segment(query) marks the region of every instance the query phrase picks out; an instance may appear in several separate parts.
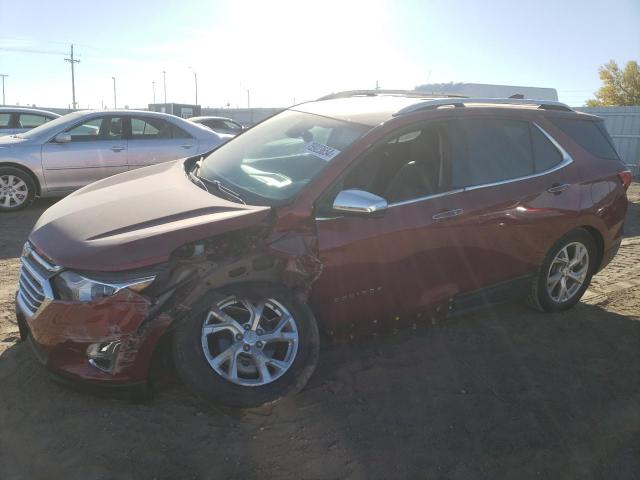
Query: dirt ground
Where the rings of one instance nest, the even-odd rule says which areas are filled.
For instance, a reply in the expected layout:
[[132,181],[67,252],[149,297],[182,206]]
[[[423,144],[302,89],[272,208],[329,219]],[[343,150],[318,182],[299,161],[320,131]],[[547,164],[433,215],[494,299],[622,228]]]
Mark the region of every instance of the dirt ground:
[[27,345],[19,343],[12,306],[21,246],[34,222],[51,201],[39,201],[32,210],[0,217],[0,479],[148,479],[301,478],[326,479],[350,478],[507,479],[628,479],[640,477],[640,184],[632,185],[626,238],[616,260],[596,277],[583,302],[568,313],[548,315],[533,312],[520,305],[505,305],[439,323],[325,348],[317,371],[305,391],[269,410],[238,412],[221,411],[188,394],[177,382],[164,386],[151,401],[138,403],[83,394],[55,385],[35,362]]

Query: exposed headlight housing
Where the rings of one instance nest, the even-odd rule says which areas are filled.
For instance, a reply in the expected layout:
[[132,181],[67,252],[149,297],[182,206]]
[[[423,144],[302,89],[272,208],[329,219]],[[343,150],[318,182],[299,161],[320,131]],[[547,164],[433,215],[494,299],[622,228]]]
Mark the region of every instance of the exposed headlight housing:
[[137,278],[133,278],[120,281],[110,281],[93,279],[70,270],[59,273],[53,280],[57,298],[69,301],[91,301],[100,299],[111,296],[124,289],[130,289],[139,292],[150,285],[155,279],[157,275],[151,275]]

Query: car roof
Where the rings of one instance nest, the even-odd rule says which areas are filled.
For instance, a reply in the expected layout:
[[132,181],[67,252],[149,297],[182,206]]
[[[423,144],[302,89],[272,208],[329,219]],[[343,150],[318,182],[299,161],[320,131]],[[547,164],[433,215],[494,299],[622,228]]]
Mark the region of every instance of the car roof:
[[305,112],[370,126],[374,126],[387,121],[394,117],[424,110],[431,110],[443,107],[505,108],[526,109],[539,109],[577,113],[561,102],[526,99],[483,99],[459,97],[441,96],[436,97],[418,92],[395,93],[377,93],[373,91],[364,93],[357,92],[343,92],[327,96],[315,101],[292,106],[290,110]]
[[59,117],[60,115],[56,113],[49,111],[34,108],[26,107],[0,107],[0,113],[26,113],[39,114],[51,116],[55,117]]
[[369,126],[373,126],[384,122],[392,118],[394,113],[417,102],[420,98],[396,95],[370,95],[365,96],[356,96],[345,98],[332,98],[299,104],[289,108],[292,110],[330,117],[345,121],[357,123]]

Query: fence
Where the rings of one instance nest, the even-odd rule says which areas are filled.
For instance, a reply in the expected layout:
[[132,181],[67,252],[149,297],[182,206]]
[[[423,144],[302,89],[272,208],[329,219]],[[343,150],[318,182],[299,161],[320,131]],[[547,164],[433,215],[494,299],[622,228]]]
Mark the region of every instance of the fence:
[[243,125],[247,126],[251,126],[274,114],[281,112],[284,108],[231,108],[227,109],[223,108],[204,108],[203,106],[201,115],[212,116],[218,116],[230,118]]
[[575,108],[575,110],[600,116],[604,119],[607,128],[613,139],[616,148],[623,161],[627,164],[631,166],[633,173],[637,178],[640,174],[640,106],[622,106],[618,107],[585,107]]

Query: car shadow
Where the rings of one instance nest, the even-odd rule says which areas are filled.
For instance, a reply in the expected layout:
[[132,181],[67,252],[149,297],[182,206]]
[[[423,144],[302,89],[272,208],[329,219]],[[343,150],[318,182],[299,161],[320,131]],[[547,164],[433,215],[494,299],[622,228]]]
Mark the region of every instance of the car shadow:
[[32,359],[27,344],[14,345],[0,356],[0,429],[0,446],[11,462],[5,465],[8,474],[20,471],[26,479],[47,473],[73,479],[106,471],[113,478],[126,471],[133,478],[262,478],[266,476],[290,478],[632,478],[640,469],[640,323],[637,318],[622,316],[591,305],[582,304],[563,314],[541,314],[517,305],[504,305],[430,324],[324,347],[319,368],[304,391],[271,408],[245,411],[222,411],[191,396],[179,385],[165,386],[151,403],[132,403],[79,394],[51,383]]

